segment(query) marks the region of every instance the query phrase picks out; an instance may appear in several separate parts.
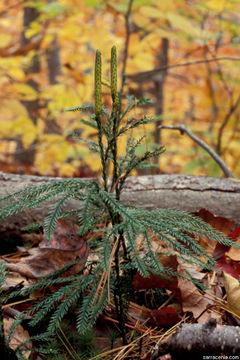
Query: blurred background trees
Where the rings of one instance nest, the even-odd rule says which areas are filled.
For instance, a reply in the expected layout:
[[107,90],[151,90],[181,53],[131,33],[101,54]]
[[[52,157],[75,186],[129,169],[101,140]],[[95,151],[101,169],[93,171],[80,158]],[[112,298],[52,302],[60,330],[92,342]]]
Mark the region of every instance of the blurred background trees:
[[[0,171],[61,176],[94,176],[98,174],[100,164],[97,155],[90,152],[86,146],[70,138],[66,131],[76,129],[82,135],[92,138],[96,135],[79,123],[80,113],[65,113],[65,108],[93,102],[93,67],[95,50],[99,47],[105,60],[110,58],[110,48],[116,43],[120,63],[119,84],[124,72],[126,76],[125,93],[132,94],[138,98],[149,97],[153,103],[146,104],[139,114],[139,109],[134,109],[132,115],[159,114],[159,119],[155,124],[143,126],[142,130],[134,133],[135,137],[146,136],[144,146],[150,149],[157,143],[165,145],[167,150],[160,160],[154,159],[158,166],[155,170],[142,170],[138,173],[182,173],[203,175],[222,176],[222,170],[209,155],[186,135],[180,136],[178,132],[159,129],[159,125],[176,125],[184,124],[209,145],[220,155],[234,174],[240,175],[240,36],[240,2],[236,0],[108,0],[36,0],[32,1],[2,0],[0,7],[0,103]],[[109,81],[108,64],[104,62],[103,67],[105,83]],[[127,140],[123,136],[120,145],[123,151]],[[110,99],[106,88],[105,105],[109,105]]]

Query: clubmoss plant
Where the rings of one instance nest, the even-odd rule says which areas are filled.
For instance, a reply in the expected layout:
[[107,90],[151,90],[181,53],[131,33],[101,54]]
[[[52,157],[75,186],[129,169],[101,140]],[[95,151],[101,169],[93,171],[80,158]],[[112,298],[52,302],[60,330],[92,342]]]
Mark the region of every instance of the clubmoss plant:
[[[208,269],[216,263],[199,244],[197,238],[202,237],[230,245],[231,241],[200,219],[185,212],[168,209],[147,210],[136,206],[123,205],[120,201],[125,182],[132,170],[163,153],[164,147],[159,147],[138,157],[137,150],[143,138],[136,140],[129,135],[127,142],[125,155],[120,157],[118,153],[119,138],[134,128],[157,120],[146,116],[139,119],[132,117],[130,111],[135,106],[140,106],[149,100],[143,99],[136,101],[132,95],[127,96],[128,103],[124,109],[122,99],[123,89],[117,90],[117,59],[116,48],[114,45],[111,51],[111,85],[112,107],[111,111],[107,110],[102,103],[101,54],[97,49],[95,65],[95,105],[77,106],[66,111],[84,111],[90,113],[89,121],[82,118],[81,122],[97,131],[97,141],[80,139],[85,141],[93,151],[100,155],[102,170],[102,181],[88,182],[78,178],[61,180],[35,187],[29,187],[1,199],[0,219],[27,208],[33,208],[55,197],[56,201],[44,222],[45,233],[49,239],[53,235],[55,224],[59,218],[77,216],[79,221],[79,234],[84,235],[91,229],[95,230],[99,223],[107,225],[101,229],[102,235],[97,242],[89,241],[89,246],[97,257],[95,261],[88,261],[81,276],[77,274],[68,278],[60,277],[65,268],[43,278],[30,287],[19,292],[18,295],[26,296],[37,289],[46,287],[53,284],[63,284],[60,288],[37,304],[26,314],[22,313],[16,323],[27,315],[33,315],[29,325],[36,326],[44,318],[49,315],[49,324],[45,333],[35,336],[35,340],[43,340],[54,334],[57,326],[73,305],[78,308],[76,321],[78,331],[83,334],[92,328],[98,316],[110,301],[114,302],[124,344],[127,342],[126,329],[124,325],[127,306],[131,293],[131,278],[135,271],[147,278],[151,272],[163,276],[179,275],[172,269],[164,267],[159,260],[159,254],[154,251],[151,240],[152,236],[158,236],[165,245],[166,252],[170,249],[186,262],[199,265]],[[79,209],[71,211],[64,211],[65,204],[72,199],[79,200]],[[186,276],[190,281],[194,280],[186,271]],[[126,278],[130,285],[126,286]],[[138,240],[141,239],[141,247]]]

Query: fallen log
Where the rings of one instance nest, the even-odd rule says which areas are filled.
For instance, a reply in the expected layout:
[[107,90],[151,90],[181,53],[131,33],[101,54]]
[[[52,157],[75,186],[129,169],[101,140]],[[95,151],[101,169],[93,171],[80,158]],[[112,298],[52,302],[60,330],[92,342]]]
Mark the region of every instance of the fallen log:
[[[236,179],[226,179],[210,177],[183,175],[159,175],[153,176],[146,176],[130,177],[127,181],[121,199],[122,203],[138,205],[148,209],[159,208],[171,208],[193,212],[205,208],[216,215],[225,217],[234,221],[240,224],[240,181]],[[28,186],[36,186],[48,182],[59,180],[59,178],[10,174],[0,172],[0,198]],[[52,203],[52,201],[36,209],[25,211],[13,216],[4,219],[0,225],[0,232],[11,231],[20,231],[20,228],[35,221],[41,221],[47,214]],[[72,201],[68,203],[68,208],[77,208],[80,202]],[[99,181],[96,179],[90,178],[85,181]]]
[[[155,348],[154,347],[150,356],[150,360],[157,360],[162,354],[170,354],[172,360],[186,359],[193,360],[212,358],[228,358],[229,355],[240,355],[240,327],[236,326],[218,325],[217,324],[215,319],[210,319],[206,324],[182,324],[177,333],[168,339],[163,341]],[[234,356],[231,358],[239,358]]]

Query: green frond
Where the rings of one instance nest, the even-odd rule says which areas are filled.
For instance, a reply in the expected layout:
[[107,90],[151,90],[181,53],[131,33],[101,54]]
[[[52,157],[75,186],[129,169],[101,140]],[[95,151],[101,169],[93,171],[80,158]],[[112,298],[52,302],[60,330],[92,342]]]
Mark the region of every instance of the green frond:
[[[77,328],[79,333],[82,334],[86,333],[87,330],[91,329],[95,322],[97,318],[102,312],[106,306],[108,301],[108,290],[106,284],[100,297],[99,296],[96,292],[98,287],[98,282],[93,285],[93,286],[89,293],[82,299],[81,304],[79,308],[79,312],[77,318]],[[100,281],[100,276],[99,279]]]
[[110,265],[109,263],[112,250],[114,243],[113,232],[109,232],[111,233],[109,234],[103,238],[104,242],[103,240],[102,256],[102,260],[103,259],[101,263],[100,264],[101,267],[102,263],[103,261],[103,269],[107,271]]
[[136,104],[135,101],[135,97],[132,95],[126,95],[126,97],[128,101],[127,107],[126,108],[123,112],[120,117],[120,120],[124,120],[123,119],[127,113],[131,111],[131,110],[134,106]]
[[34,284],[29,286],[30,287],[25,288],[15,291],[7,296],[4,297],[4,301],[5,303],[10,299],[18,297],[24,297],[28,296],[35,291],[41,289],[49,287],[55,284],[62,284],[74,282],[76,279],[76,275],[68,277],[59,277],[63,274],[68,270],[75,265],[84,263],[81,261],[83,260],[77,260],[73,262],[69,264],[68,264],[62,268],[55,271],[47,275]]
[[127,165],[126,171],[127,175],[129,173],[141,163],[146,161],[147,160],[151,158],[153,158],[160,155],[161,154],[165,151],[165,148],[163,147],[161,147],[155,150],[151,151],[149,151],[145,152],[145,154],[141,156],[133,156],[130,160]]
[[[48,335],[50,334],[43,334],[43,336],[34,336],[30,337],[28,341],[26,341],[18,346],[16,350],[17,354],[19,359],[27,360],[27,358],[23,357],[19,357],[19,353],[20,353],[30,349],[24,347],[31,341],[34,342],[44,342],[48,344],[52,339],[52,341],[55,340]],[[31,347],[31,351],[34,352],[42,354],[45,358],[47,355],[47,359],[55,360],[56,359],[55,356],[59,355],[59,350],[52,348],[48,348],[50,349],[40,346],[36,347]]]
[[[186,258],[186,257],[190,259],[195,263],[206,268],[210,267],[215,264],[215,263],[211,256],[209,256],[206,250],[200,246],[196,240],[188,234],[186,228],[181,228],[182,220],[180,222],[177,215],[180,213],[180,219],[182,216],[181,212],[173,211],[170,217],[169,210],[164,209],[149,211],[142,209],[133,209],[129,211],[132,212],[132,216],[141,221],[142,226],[144,226],[146,230],[151,229],[151,231],[163,241]],[[201,235],[203,233],[196,228],[197,235]],[[206,261],[201,260],[200,256],[205,257]],[[194,228],[192,228],[191,233],[195,234]],[[203,231],[203,232],[206,237],[206,231]],[[194,222],[197,223],[197,218]],[[149,251],[150,249],[150,242],[149,244]],[[209,232],[207,236],[210,236]]]
[[92,104],[87,104],[85,105],[74,107],[69,108],[64,111],[87,111],[94,110],[94,105]]
[[137,120],[134,118],[130,118],[126,123],[126,124],[119,129],[117,136],[119,136],[134,128],[135,128],[141,125],[145,125],[156,121],[156,119],[154,118],[149,118],[145,117],[138,120]]
[[142,106],[147,104],[151,104],[153,103],[152,99],[147,98],[143,97],[142,97],[138,99],[137,102],[137,106]]
[[5,203],[1,209],[0,207],[0,220],[8,216],[21,211],[26,208],[34,208],[38,206],[44,202],[52,199],[58,195],[62,193],[74,194],[78,194],[80,189],[87,189],[91,187],[93,183],[89,183],[80,179],[66,179],[48,183],[40,186],[33,186],[16,192],[1,199],[2,202]]
[[75,282],[72,283],[64,286],[49,296],[45,298],[42,302],[37,303],[31,310],[31,314],[35,314],[33,318],[29,323],[30,326],[34,326],[38,324],[39,322],[45,318],[47,314],[49,314],[60,301],[61,300],[66,296],[68,296],[69,297],[73,290],[76,286]]
[[119,162],[118,160],[119,173],[122,174],[124,170],[124,166],[129,157],[130,146],[132,145],[133,141],[131,136],[130,135],[127,139],[126,145],[126,149],[125,154]]
[[25,312],[19,312],[15,317],[14,321],[12,323],[8,332],[7,341],[7,343],[8,347],[14,335],[15,330],[17,327],[17,326],[21,324],[27,313]]
[[0,261],[0,295],[2,292],[2,287],[6,280],[7,275],[6,277],[5,273],[6,267],[6,263],[4,261]]
[[60,218],[63,211],[63,209],[66,204],[70,199],[69,195],[67,195],[61,199],[55,204],[52,206],[48,215],[45,219],[44,222],[44,227],[46,236],[49,241],[52,238],[57,220]]
[[64,317],[68,312],[72,305],[77,303],[78,299],[82,296],[82,294],[79,288],[80,287],[77,287],[68,294],[67,293],[63,296],[65,296],[52,315],[49,323],[47,331],[50,333],[54,333],[56,330],[58,326],[62,321]]
[[103,104],[102,107],[102,114],[105,115],[108,120],[109,121],[110,121],[111,115],[110,115],[108,110],[107,109]]
[[136,239],[137,235],[139,235],[135,230],[131,224],[129,224],[125,229],[127,244],[128,249],[129,253],[132,263],[134,266],[144,278],[149,276],[149,272],[144,260],[142,260],[141,255],[138,250],[137,248]]
[[79,122],[81,122],[81,123],[90,127],[96,130],[97,130],[97,126],[95,121],[90,120],[80,119]]
[[68,131],[68,133],[72,135],[72,136],[85,143],[88,145],[89,145],[89,149],[92,151],[100,153],[98,152],[100,151],[99,149],[99,145],[98,143],[94,141],[89,139],[85,139],[80,136],[79,135],[79,134],[73,131]]
[[106,210],[107,212],[109,208],[110,209],[116,214],[118,214],[122,216],[127,219],[130,222],[135,220],[127,210],[127,207],[121,205],[119,201],[115,199],[114,195],[110,193],[99,188],[99,195],[100,197],[103,201],[105,205],[106,206],[107,206]]
[[81,224],[79,231],[79,235],[83,235],[92,227],[95,222],[96,208],[94,208],[95,211],[92,210],[93,205],[95,201],[96,195],[95,189],[92,189],[92,191],[89,191],[86,195],[83,200],[83,204],[81,210],[81,211],[78,216],[79,219]]
[[21,229],[24,231],[28,232],[29,233],[34,233],[39,230],[39,228],[43,226],[43,223],[33,223],[22,227]]

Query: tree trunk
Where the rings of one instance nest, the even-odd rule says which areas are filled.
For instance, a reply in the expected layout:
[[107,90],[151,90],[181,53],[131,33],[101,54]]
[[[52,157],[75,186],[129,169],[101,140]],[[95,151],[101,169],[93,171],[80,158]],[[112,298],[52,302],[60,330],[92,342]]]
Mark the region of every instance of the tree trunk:
[[[14,157],[16,162],[22,164],[32,165],[34,161],[35,155],[35,144],[33,143],[25,150],[22,144],[21,138],[20,136],[16,139],[17,143],[16,152]],[[22,41],[22,46],[26,46],[29,42],[33,39],[26,37],[26,32],[30,27],[32,22],[38,18],[39,14],[38,9],[26,6],[24,7],[23,22]],[[31,62],[24,70],[25,74],[30,76],[29,80],[25,83],[38,92],[38,85],[36,81],[31,78],[31,74],[38,73],[40,72],[40,58],[37,50],[35,50],[35,54],[31,60]],[[31,119],[34,125],[36,125],[37,119],[37,115],[39,107],[38,99],[33,100],[25,100],[21,102],[25,107],[28,113],[29,118]]]
[[[48,50],[46,55],[48,68],[48,75],[49,83],[50,85],[54,85],[58,83],[58,77],[60,74],[61,65],[60,54],[60,50],[58,44],[57,38],[57,34],[55,34],[54,38]],[[62,130],[60,125],[57,122],[53,115],[49,110],[47,116],[45,119],[45,126],[44,133],[49,134],[62,134]]]
[[[167,74],[167,70],[166,68],[168,64],[168,55],[169,41],[167,38],[163,38],[162,41],[161,49],[160,53],[158,57],[158,63],[159,67],[161,67],[165,68],[165,70],[159,73],[157,78],[155,78],[154,83],[156,94],[155,112],[157,116],[162,116],[164,111],[164,87]],[[154,137],[154,142],[159,145],[161,145],[162,141],[161,140],[161,131],[159,127],[162,123],[162,119],[158,120],[155,124]],[[154,160],[154,164],[159,164],[159,156],[157,156]],[[161,171],[158,167],[155,171],[157,175]]]
[[[222,216],[240,223],[240,184],[239,180],[185,175],[158,175],[154,176],[148,176],[130,177],[127,181],[121,197],[122,204],[130,204],[143,207],[147,209],[160,208],[171,208],[193,212],[205,208],[217,216]],[[0,172],[0,198],[23,187],[40,185],[44,183],[58,180],[61,178],[55,178],[34,176],[7,174]],[[47,214],[51,204],[45,204],[40,207],[32,210],[28,210],[13,216],[4,219],[0,225],[0,232],[11,231],[20,231],[20,228],[35,221],[41,221]],[[70,201],[67,208],[76,208],[80,205],[78,201]],[[99,181],[92,178],[85,181]]]

